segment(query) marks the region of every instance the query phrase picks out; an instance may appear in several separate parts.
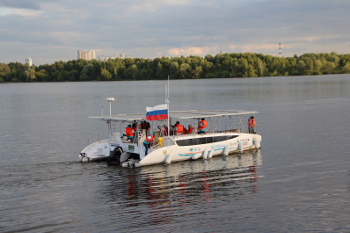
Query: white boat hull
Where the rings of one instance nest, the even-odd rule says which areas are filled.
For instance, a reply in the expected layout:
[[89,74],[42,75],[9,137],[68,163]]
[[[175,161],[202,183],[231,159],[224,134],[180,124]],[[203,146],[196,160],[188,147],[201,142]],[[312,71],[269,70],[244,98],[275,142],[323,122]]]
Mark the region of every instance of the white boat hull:
[[110,151],[109,141],[107,140],[102,140],[93,143],[89,145],[80,152],[79,155],[80,161],[85,162],[89,162],[105,160],[109,157]]
[[[188,146],[180,146],[176,145],[168,146],[164,146],[154,149],[150,149],[148,155],[144,157],[139,161],[134,163],[136,167],[149,165],[156,164],[165,163],[169,164],[173,162],[196,159],[209,159],[208,155],[215,156],[224,155],[225,149],[227,147],[227,154],[236,153],[240,153],[239,143],[243,144],[242,145],[242,151],[250,150],[255,149],[255,150],[260,149],[261,136],[257,134],[239,133],[233,133],[224,135],[239,135],[234,138],[229,140],[205,144]],[[169,156],[170,155],[171,160],[169,163]],[[208,135],[204,135],[202,136],[208,137]],[[179,140],[181,136],[178,137],[177,140]],[[221,133],[216,135],[222,135]],[[208,153],[205,156],[204,153]]]
[[[226,135],[236,135],[237,137],[225,141],[189,146],[180,146],[176,144],[168,147],[166,139],[162,147],[150,148],[147,156],[144,155],[145,149],[143,145],[138,145],[131,143],[125,143],[121,142],[115,143],[109,143],[108,140],[103,140],[95,142],[83,149],[79,155],[80,160],[83,162],[90,162],[103,160],[107,160],[110,154],[117,146],[120,146],[124,152],[120,159],[120,164],[128,160],[130,153],[138,154],[141,160],[136,160],[133,166],[137,167],[163,163],[170,164],[174,162],[197,159],[209,159],[214,156],[226,155],[233,153],[240,153],[247,150],[255,150],[260,149],[261,136],[257,134],[241,133],[228,133],[224,134],[220,133],[213,133],[215,134],[200,135],[186,135],[172,136],[176,141],[184,139],[207,137]],[[127,166],[131,165],[129,162]]]

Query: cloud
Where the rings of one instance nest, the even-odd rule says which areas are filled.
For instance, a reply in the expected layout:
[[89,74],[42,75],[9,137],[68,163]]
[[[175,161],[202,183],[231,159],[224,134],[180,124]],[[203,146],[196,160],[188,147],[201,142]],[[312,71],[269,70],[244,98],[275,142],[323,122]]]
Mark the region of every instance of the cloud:
[[[265,51],[270,52],[272,51],[277,52],[279,49],[279,44],[275,43],[277,44],[270,44],[256,45],[252,44],[248,45],[243,45],[242,47],[242,51],[245,52],[254,52]],[[285,48],[292,49],[293,47],[294,46],[288,45],[283,45],[282,43],[282,49]]]
[[39,11],[30,10],[18,9],[14,9],[16,10],[12,10],[12,14],[24,16],[38,16],[42,13]]
[[320,37],[315,37],[313,38],[294,38],[298,41],[305,41],[312,42],[316,40],[317,39],[322,38]]
[[43,0],[0,0],[0,6],[14,8],[28,9],[35,10],[40,10],[40,3],[42,2],[46,2]]
[[168,53],[172,56],[189,55],[204,55],[208,54],[208,53],[210,49],[207,47],[188,47],[186,48],[173,48],[168,51]]
[[[76,59],[76,50],[88,51],[95,48],[99,49],[96,53],[108,56],[118,53],[124,53],[136,57],[148,57],[165,56],[218,54],[221,50],[228,52],[255,52],[272,54],[278,54],[278,43],[281,42],[284,56],[292,56],[296,53],[300,55],[306,52],[333,51],[343,53],[347,51],[349,44],[350,32],[344,30],[350,23],[348,12],[350,1],[318,1],[316,5],[314,1],[291,0],[279,1],[238,0],[232,1],[224,0],[105,0],[101,2],[90,0],[0,0],[0,41],[1,53],[0,62],[5,62],[17,60],[22,62],[24,54],[39,61],[57,58],[62,59]],[[13,41],[17,46],[6,46]]]

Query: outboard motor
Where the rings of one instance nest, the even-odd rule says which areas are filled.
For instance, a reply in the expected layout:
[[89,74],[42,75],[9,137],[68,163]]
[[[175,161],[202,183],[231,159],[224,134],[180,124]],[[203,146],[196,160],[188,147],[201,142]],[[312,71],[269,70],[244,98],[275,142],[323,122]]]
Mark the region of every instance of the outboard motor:
[[122,148],[121,147],[117,147],[112,151],[110,151],[110,154],[107,161],[107,165],[110,166],[115,166],[120,165],[120,158],[123,152]]

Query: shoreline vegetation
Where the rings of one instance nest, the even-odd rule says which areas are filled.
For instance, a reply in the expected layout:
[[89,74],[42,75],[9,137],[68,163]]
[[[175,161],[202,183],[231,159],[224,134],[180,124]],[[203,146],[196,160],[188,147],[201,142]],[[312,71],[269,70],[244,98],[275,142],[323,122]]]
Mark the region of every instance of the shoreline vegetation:
[[164,57],[152,59],[135,58],[115,59],[110,59],[104,62],[96,60],[83,60],[59,61],[52,64],[48,64],[36,66],[30,66],[18,62],[0,63],[0,82],[39,82],[90,81],[117,81],[140,80],[160,80],[167,79],[169,74],[171,79],[192,79],[215,78],[236,78],[255,77],[278,76],[312,75],[333,74],[346,74],[350,73],[350,54],[338,54],[333,52],[331,53],[310,53],[304,54],[299,57],[295,55],[292,57],[279,57],[254,53],[232,53],[218,54],[214,56],[210,55],[203,57],[198,56]]

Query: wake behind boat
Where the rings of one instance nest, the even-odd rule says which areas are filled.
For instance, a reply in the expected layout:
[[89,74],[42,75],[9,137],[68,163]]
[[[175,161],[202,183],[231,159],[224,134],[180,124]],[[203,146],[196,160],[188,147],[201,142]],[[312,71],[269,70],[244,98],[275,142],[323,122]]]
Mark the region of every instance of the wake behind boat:
[[[246,150],[256,150],[260,149],[261,136],[253,131],[249,132],[245,131],[242,120],[244,116],[258,113],[254,111],[222,110],[187,110],[185,111],[166,111],[166,119],[162,111],[163,117],[159,118],[151,116],[146,117],[145,113],[124,114],[105,116],[95,116],[89,117],[107,122],[109,139],[104,140],[93,143],[86,147],[79,155],[81,161],[93,161],[103,159],[108,159],[108,165],[137,166],[135,167],[164,163],[169,164],[180,161],[195,159],[209,159],[215,156],[226,155],[237,152],[241,153]],[[174,121],[189,122],[193,122],[193,125],[199,125],[202,118],[208,119],[208,125],[205,132],[199,133],[194,130],[186,134],[177,134],[170,126]],[[144,143],[149,133],[142,126],[146,119],[151,120],[152,126],[153,140],[147,149]],[[124,129],[133,124],[134,128],[133,137],[129,139]],[[230,125],[220,125],[220,122],[225,118]],[[164,124],[167,117],[168,127]]]

